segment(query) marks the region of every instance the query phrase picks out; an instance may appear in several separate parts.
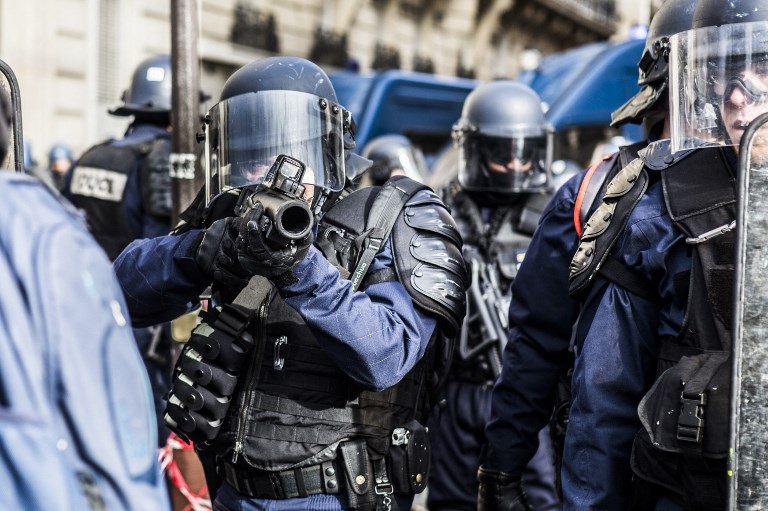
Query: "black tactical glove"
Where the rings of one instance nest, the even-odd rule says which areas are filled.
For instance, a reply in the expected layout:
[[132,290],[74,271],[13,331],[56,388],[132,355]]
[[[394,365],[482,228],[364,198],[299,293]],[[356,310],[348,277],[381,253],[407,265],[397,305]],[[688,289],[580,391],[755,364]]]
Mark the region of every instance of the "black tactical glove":
[[239,263],[248,272],[265,277],[279,287],[283,287],[295,283],[298,279],[291,269],[307,256],[309,248],[313,242],[313,235],[311,234],[284,247],[276,247],[267,240],[265,235],[272,221],[264,213],[263,206],[257,202],[246,215],[240,225],[239,252]]
[[242,289],[248,282],[251,276],[238,262],[237,241],[241,219],[234,217],[228,217],[213,222],[203,235],[196,252],[196,261],[205,275],[209,276],[213,280],[230,289]]
[[515,477],[500,471],[488,470],[481,466],[478,471],[479,488],[478,493],[478,511],[532,511],[522,487],[521,477]]

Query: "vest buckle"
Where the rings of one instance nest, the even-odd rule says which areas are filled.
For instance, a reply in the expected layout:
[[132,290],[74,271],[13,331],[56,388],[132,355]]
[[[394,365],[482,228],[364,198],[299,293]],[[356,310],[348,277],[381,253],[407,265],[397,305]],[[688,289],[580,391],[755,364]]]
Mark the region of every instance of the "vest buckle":
[[681,441],[689,442],[697,444],[701,444],[703,438],[704,418],[704,408],[707,402],[707,397],[704,392],[686,395],[684,391],[681,395],[682,407],[678,418],[677,439]]

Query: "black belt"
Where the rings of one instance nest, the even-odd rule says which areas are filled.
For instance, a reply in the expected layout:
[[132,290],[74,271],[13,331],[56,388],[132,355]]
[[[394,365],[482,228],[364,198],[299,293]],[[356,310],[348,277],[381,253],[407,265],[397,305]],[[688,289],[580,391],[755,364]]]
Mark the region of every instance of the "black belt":
[[240,493],[253,498],[272,499],[285,499],[301,497],[317,494],[337,494],[345,484],[344,472],[341,464],[334,460],[320,464],[278,472],[264,471],[242,467],[235,467],[226,463],[220,463],[224,479]]

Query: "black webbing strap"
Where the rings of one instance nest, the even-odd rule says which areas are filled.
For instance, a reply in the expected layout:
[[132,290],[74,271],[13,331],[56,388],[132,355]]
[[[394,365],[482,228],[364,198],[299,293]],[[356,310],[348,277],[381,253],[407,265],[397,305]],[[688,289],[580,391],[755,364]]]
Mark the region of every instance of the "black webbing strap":
[[604,261],[602,265],[597,271],[600,275],[610,281],[615,283],[636,295],[653,302],[657,300],[658,294],[653,281],[629,270],[615,259],[609,256]]
[[268,499],[284,499],[305,497],[317,494],[338,494],[346,485],[344,467],[340,460],[334,460],[324,463],[301,468],[292,469],[276,472],[262,471],[254,469],[244,469],[221,461],[220,465],[223,478],[240,493],[253,498]]
[[361,284],[375,256],[381,248],[388,237],[403,207],[415,193],[428,187],[422,184],[407,178],[391,179],[384,184],[374,200],[369,214],[364,233],[365,239],[363,243],[364,248],[350,277],[353,286],[353,290],[357,290]]
[[720,366],[728,360],[729,352],[720,352],[711,354],[701,366],[693,373],[688,381],[683,383],[683,389],[680,396],[682,408],[678,422],[677,438],[688,443],[689,453],[701,455],[705,423],[704,417],[705,415],[704,408],[707,404],[707,388]]
[[369,273],[363,280],[362,287],[364,288],[374,284],[385,282],[389,282],[397,280],[397,275],[396,271],[392,268],[384,268],[371,273]]
[[[212,328],[234,339],[241,336],[257,313],[260,306],[270,293],[272,286],[266,278],[255,275],[230,303],[223,303],[214,320],[209,323]],[[204,312],[203,318],[207,317]]]

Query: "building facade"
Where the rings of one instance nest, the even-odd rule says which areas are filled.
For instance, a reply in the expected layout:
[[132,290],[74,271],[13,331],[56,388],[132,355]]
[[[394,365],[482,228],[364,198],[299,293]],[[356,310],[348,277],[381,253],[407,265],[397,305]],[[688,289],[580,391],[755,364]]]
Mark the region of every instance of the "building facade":
[[[535,65],[536,57],[592,41],[626,38],[633,25],[645,25],[654,6],[650,0],[284,0],[192,0],[198,10],[202,89],[214,98],[203,107],[211,107],[227,77],[238,67],[257,58],[278,54],[294,55],[314,59],[328,71],[343,67],[364,70],[397,68],[481,79],[512,78],[522,67]],[[121,92],[128,86],[134,67],[147,56],[171,52],[171,0],[0,0],[0,57],[13,67],[21,88],[25,139],[41,164],[51,144],[62,142],[71,146],[77,154],[97,141],[122,134],[127,120],[107,115],[107,109],[120,103]]]

